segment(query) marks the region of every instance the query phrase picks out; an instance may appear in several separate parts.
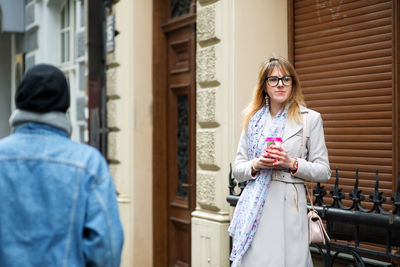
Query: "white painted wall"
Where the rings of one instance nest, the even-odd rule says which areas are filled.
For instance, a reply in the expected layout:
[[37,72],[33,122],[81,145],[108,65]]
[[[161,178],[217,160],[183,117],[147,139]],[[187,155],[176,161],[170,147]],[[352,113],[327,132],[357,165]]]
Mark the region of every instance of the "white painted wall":
[[4,34],[0,34],[0,88],[0,138],[6,136],[10,134],[10,129],[8,121],[11,113],[11,67],[12,62],[11,58],[12,54],[11,47],[11,34],[6,34],[2,33]]
[[152,55],[152,20],[153,16],[152,1],[146,0],[137,0],[133,1],[120,1],[113,5],[113,11],[116,21],[116,29],[120,32],[115,38],[115,59],[118,66],[111,69],[115,84],[111,85],[111,76],[108,80],[107,91],[114,91],[119,98],[114,97],[108,101],[108,122],[120,130],[113,132],[108,136],[109,151],[119,162],[111,167],[117,190],[120,194],[118,198],[122,222],[124,227],[125,239],[121,267],[131,267],[152,266],[153,264],[152,203],[153,196],[152,181]]
[[235,0],[235,52],[234,59],[235,63],[234,78],[234,107],[232,111],[234,115],[233,127],[235,144],[232,161],[236,152],[236,146],[239,139],[242,128],[242,111],[250,101],[254,87],[255,87],[259,68],[263,60],[273,55],[288,57],[288,30],[287,1],[279,0],[253,0],[251,1]]

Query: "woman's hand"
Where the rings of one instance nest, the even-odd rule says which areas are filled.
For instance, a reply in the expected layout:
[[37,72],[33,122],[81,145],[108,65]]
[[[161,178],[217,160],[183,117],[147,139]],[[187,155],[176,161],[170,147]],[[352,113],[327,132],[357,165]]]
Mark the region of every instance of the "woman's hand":
[[294,164],[295,159],[290,157],[289,156],[283,148],[279,146],[275,146],[273,145],[272,144],[271,149],[267,150],[267,156],[271,158],[277,160],[273,163],[273,167],[277,167],[278,166],[290,169],[292,169]]
[[273,168],[275,167],[273,164],[278,161],[277,160],[269,157],[266,152],[258,158],[253,159],[253,161],[252,166],[254,171],[258,171],[261,169]]

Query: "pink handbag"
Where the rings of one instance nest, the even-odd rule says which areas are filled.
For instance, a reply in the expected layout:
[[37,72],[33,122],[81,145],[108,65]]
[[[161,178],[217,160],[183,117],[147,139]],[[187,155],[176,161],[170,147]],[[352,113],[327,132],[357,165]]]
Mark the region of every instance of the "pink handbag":
[[[319,216],[317,211],[315,210],[311,196],[309,191],[306,185],[305,186],[309,200],[311,204],[311,208],[308,214],[309,237],[309,244],[316,243],[321,243],[325,245],[326,244],[326,240],[330,242],[330,239],[324,227],[322,220]],[[305,116],[303,124],[303,128],[302,149],[302,153],[301,158],[304,158],[304,151],[306,140],[306,116]]]
[[308,214],[309,237],[309,244],[316,243],[321,243],[325,245],[326,241],[330,241],[330,239],[325,229],[322,221],[314,207],[311,196],[307,187],[306,186],[307,193],[311,204],[311,208]]

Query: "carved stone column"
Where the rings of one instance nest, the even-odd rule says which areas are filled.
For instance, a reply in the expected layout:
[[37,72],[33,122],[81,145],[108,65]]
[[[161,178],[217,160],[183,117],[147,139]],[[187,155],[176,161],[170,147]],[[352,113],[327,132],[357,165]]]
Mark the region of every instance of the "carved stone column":
[[197,131],[196,138],[197,162],[196,209],[192,214],[192,266],[229,266],[229,238],[227,230],[229,223],[229,207],[225,199],[228,194],[229,157],[232,135],[229,127],[232,116],[227,110],[232,104],[230,100],[229,91],[232,78],[230,50],[232,51],[231,42],[231,20],[233,13],[232,0],[209,1],[201,0],[197,2]]

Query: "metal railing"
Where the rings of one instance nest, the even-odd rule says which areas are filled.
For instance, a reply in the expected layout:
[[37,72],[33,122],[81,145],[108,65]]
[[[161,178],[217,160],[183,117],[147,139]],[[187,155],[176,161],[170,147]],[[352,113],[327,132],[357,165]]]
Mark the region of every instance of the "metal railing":
[[[333,187],[329,194],[332,199],[332,204],[325,204],[324,199],[327,195],[327,190],[319,183],[313,188],[314,206],[318,212],[320,217],[326,222],[327,232],[331,239],[326,245],[312,244],[310,248],[312,252],[320,254],[325,267],[331,267],[338,258],[344,258],[353,262],[355,267],[374,266],[400,266],[393,262],[400,261],[400,254],[396,253],[400,246],[400,172],[398,175],[397,189],[390,201],[395,209],[388,212],[383,209],[382,204],[386,202],[387,198],[379,190],[379,176],[377,170],[375,187],[368,199],[358,187],[359,179],[357,169],[355,173],[355,181],[353,189],[349,194],[348,197],[352,204],[350,207],[346,207],[342,202],[345,198],[345,194],[339,186],[339,177],[337,168],[336,170],[336,179]],[[246,185],[246,182],[238,183],[232,176],[232,167],[229,176],[229,184],[230,194],[227,199],[231,206],[235,206],[239,198],[242,191]],[[368,210],[364,209],[361,204],[362,201],[373,203],[372,208]],[[376,246],[368,249],[365,245],[360,247],[360,242],[367,242]]]

